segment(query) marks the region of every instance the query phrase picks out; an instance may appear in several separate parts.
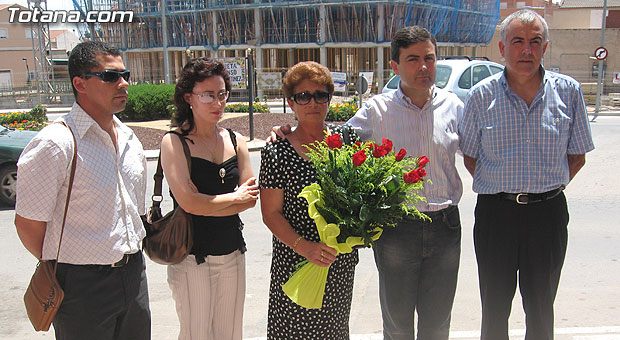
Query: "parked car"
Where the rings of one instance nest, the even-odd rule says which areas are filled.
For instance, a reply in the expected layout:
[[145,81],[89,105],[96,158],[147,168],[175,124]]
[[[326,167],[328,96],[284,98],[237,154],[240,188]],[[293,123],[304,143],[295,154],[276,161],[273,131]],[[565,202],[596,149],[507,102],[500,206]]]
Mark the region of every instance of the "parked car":
[[[500,64],[486,60],[481,60],[469,58],[461,59],[446,59],[437,61],[437,67],[435,85],[440,88],[442,88],[454,93],[463,101],[471,88],[480,81],[492,75],[503,71],[504,66]],[[384,87],[382,92],[384,93],[396,90],[400,81],[400,76],[394,75]]]
[[38,132],[34,131],[19,130],[9,129],[0,125],[0,204],[12,206],[15,204],[15,199],[17,172],[17,161],[22,151],[30,141]]

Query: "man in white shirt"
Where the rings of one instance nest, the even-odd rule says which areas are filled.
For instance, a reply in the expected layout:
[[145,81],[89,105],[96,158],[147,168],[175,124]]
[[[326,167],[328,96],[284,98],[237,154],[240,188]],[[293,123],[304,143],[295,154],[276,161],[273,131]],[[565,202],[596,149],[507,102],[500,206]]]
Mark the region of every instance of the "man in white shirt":
[[[68,125],[75,136],[77,150],[76,171],[58,259],[57,277],[66,295],[53,322],[56,339],[150,339],[150,313],[144,259],[140,249],[145,233],[140,217],[145,211],[145,191],[146,161],[141,143],[129,128],[113,115],[125,109],[129,76],[118,50],[102,42],[90,41],[76,45],[69,58],[69,71],[76,100],[71,111],[60,119]],[[74,146],[71,132],[61,124],[50,124],[33,139],[23,152],[18,162],[17,198],[15,224],[22,243],[37,259],[54,260],[57,256]]]
[[458,206],[462,193],[462,184],[455,165],[455,155],[458,148],[457,118],[462,114],[463,104],[454,94],[434,86],[436,71],[437,47],[435,37],[424,28],[414,26],[403,28],[396,32],[391,43],[391,67],[401,78],[398,90],[375,96],[365,103],[349,121],[362,140],[373,140],[392,139],[395,151],[403,147],[412,158],[425,155],[431,160],[425,168],[432,183],[426,183],[422,194],[429,202],[420,204],[416,207],[431,218],[432,222],[407,217],[394,228],[385,228],[382,235],[373,248],[379,276],[379,291],[383,322],[383,335],[386,340],[415,339],[414,312],[418,317],[417,339],[448,340],[452,308],[456,287],[460,256],[461,227]]

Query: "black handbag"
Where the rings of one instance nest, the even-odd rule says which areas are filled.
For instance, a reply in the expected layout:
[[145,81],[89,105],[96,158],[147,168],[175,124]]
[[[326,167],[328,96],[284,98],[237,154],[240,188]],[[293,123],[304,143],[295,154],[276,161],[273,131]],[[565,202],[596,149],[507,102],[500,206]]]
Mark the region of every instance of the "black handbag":
[[[192,216],[186,212],[178,205],[171,211],[162,217],[160,204],[163,199],[162,192],[163,170],[161,163],[161,155],[159,156],[156,172],[154,176],[154,193],[152,197],[152,205],[146,216],[142,216],[142,220],[147,233],[143,241],[143,250],[151,260],[157,263],[167,265],[179,263],[187,257],[192,248],[193,242],[193,233]],[[185,139],[182,135],[174,131],[169,132],[175,134],[180,138],[190,174],[191,174],[191,158],[189,148]]]

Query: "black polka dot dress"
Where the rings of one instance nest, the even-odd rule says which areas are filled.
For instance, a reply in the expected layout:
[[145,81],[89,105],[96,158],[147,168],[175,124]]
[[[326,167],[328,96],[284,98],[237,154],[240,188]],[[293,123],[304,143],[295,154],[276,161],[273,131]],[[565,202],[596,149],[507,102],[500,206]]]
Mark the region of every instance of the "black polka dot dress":
[[[338,340],[349,339],[349,317],[352,298],[355,266],[358,262],[357,249],[348,254],[339,254],[329,270],[322,309],[307,309],[296,304],[286,296],[281,287],[289,278],[298,263],[306,259],[279,241],[274,235],[268,315],[267,339],[286,339],[305,340],[314,339],[327,340],[331,339]],[[308,216],[308,205],[305,199],[296,197],[303,188],[315,181],[316,172],[311,162],[302,158],[287,140],[279,140],[263,148],[261,155],[259,182],[261,188],[271,188],[284,190],[283,215],[299,235],[310,241],[320,242],[315,222]]]

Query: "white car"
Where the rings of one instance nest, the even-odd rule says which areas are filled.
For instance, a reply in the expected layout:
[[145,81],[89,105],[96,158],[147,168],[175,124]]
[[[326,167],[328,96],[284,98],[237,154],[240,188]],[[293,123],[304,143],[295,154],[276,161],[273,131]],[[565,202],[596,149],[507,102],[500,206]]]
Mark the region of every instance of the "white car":
[[[435,85],[440,88],[442,88],[454,93],[463,101],[472,87],[482,80],[492,75],[503,71],[504,66],[497,63],[485,60],[472,60],[468,58],[462,59],[446,59],[437,61],[437,67]],[[382,91],[384,93],[396,90],[400,81],[400,76],[394,75],[384,87]]]

